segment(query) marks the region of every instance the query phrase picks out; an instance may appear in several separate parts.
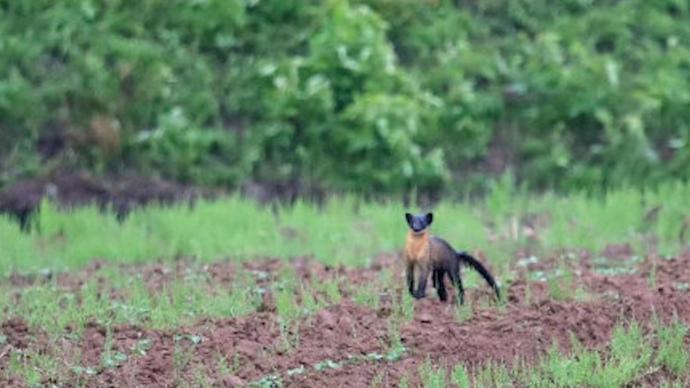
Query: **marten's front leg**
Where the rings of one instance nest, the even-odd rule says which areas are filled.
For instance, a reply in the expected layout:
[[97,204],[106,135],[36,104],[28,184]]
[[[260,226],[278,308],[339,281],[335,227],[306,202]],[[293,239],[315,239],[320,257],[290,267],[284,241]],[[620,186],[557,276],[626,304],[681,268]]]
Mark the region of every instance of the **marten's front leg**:
[[406,268],[406,277],[408,289],[410,294],[414,296],[414,264],[408,261]]
[[417,291],[413,295],[416,299],[420,299],[425,297],[425,293],[427,280],[429,273],[429,269],[424,265],[419,265],[419,276],[418,280]]

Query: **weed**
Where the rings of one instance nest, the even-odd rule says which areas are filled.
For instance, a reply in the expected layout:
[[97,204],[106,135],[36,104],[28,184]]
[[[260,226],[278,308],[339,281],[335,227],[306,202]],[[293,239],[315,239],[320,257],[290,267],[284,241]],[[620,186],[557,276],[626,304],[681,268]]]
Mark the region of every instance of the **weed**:
[[648,285],[651,289],[652,288],[656,287],[656,283],[657,265],[657,259],[655,255],[653,255],[652,260],[652,266],[649,272],[648,279]]
[[415,300],[408,292],[402,291],[399,298],[394,297],[394,301],[400,301],[396,304],[395,309],[397,317],[398,317],[404,321],[411,321],[414,316]]
[[[216,357],[216,363],[217,369],[220,375],[224,375],[225,376],[233,374],[237,371],[236,370],[233,364],[233,369],[229,366],[227,358],[222,354],[218,353]],[[239,354],[235,354],[236,358]]]
[[409,376],[408,378],[407,374],[403,374],[400,379],[398,383],[398,388],[409,388],[410,383],[409,382]]
[[550,294],[553,299],[560,301],[562,301],[570,298],[572,294],[573,284],[573,274],[571,270],[562,264],[553,275],[548,278],[547,282]]
[[173,359],[173,364],[174,380],[179,383],[184,381],[183,373],[190,364],[193,356],[193,348],[184,344],[187,340],[191,341],[192,345],[196,345],[199,341],[196,340],[195,336],[175,335],[173,339],[174,340]]
[[7,369],[10,375],[20,375],[24,370],[24,353],[20,350],[18,350],[9,352],[9,357]]
[[295,289],[297,285],[296,275],[292,269],[284,269],[282,273],[280,284],[277,285],[276,305],[281,335],[284,347],[287,350],[291,349],[298,345],[299,341],[299,319],[302,313],[295,299]]
[[465,322],[472,318],[473,314],[473,306],[472,308],[473,302],[467,298],[466,298],[463,305],[457,304],[455,306],[456,319],[460,322]]
[[7,368],[4,372],[11,376],[12,375],[18,376],[23,378],[27,386],[32,387],[44,386],[46,381],[58,382],[63,378],[61,361],[54,356],[51,351],[46,352],[30,349],[14,349],[9,354]]
[[295,298],[297,285],[296,275],[292,269],[282,269],[280,276],[280,282],[276,286],[277,291],[276,296],[276,306],[278,315],[283,319],[289,320],[298,318],[301,313]]
[[434,366],[428,357],[425,362],[420,366],[419,371],[420,377],[425,388],[446,388],[446,370],[443,368]]
[[323,306],[323,304],[318,302],[313,293],[314,291],[305,283],[300,286],[301,305],[302,305],[301,311],[301,315],[308,315],[313,313]]
[[573,348],[573,354],[570,358],[562,355],[555,345],[549,350],[546,360],[542,362],[540,369],[543,376],[538,377],[540,381],[546,379],[554,382],[555,386],[584,386],[615,387],[622,386],[635,380],[649,365],[651,358],[651,349],[643,336],[639,326],[634,322],[625,327],[617,326],[614,330],[610,348],[610,356],[607,360],[595,351],[586,351],[572,336]]
[[127,360],[127,356],[123,353],[114,350],[113,337],[113,333],[111,325],[107,324],[106,327],[106,336],[103,347],[103,350],[101,354],[101,366],[107,369],[114,368],[118,366]]
[[532,293],[531,286],[530,282],[526,282],[525,285],[525,294],[524,298],[525,302],[523,302],[527,305],[530,305],[532,302]]
[[475,384],[481,387],[508,387],[512,386],[512,379],[507,368],[501,364],[497,364],[489,363],[481,368],[477,374]]
[[371,284],[366,284],[368,285],[363,285],[356,288],[355,293],[353,297],[354,302],[360,305],[376,310],[379,308],[380,299],[379,297],[378,290]]
[[330,359],[325,360],[315,364],[314,367],[315,370],[320,371],[328,369],[338,369],[342,367],[342,363],[341,362],[337,362]]
[[451,374],[453,382],[460,388],[469,388],[471,387],[470,383],[470,379],[467,370],[464,365],[458,363],[453,369]]
[[400,358],[405,353],[406,349],[402,343],[402,339],[400,335],[400,330],[399,323],[394,320],[389,320],[388,325],[388,347],[389,351],[386,357],[389,361],[394,361]]
[[592,299],[592,295],[581,285],[576,288],[574,296],[574,300],[582,302],[584,302],[588,301]]
[[656,356],[655,363],[678,375],[684,374],[687,370],[688,366],[688,352],[684,347],[683,342],[687,329],[681,322],[677,321],[669,326],[663,326],[657,322],[656,333],[659,341],[659,345]]
[[682,388],[686,386],[682,381],[674,381],[670,383],[666,381],[662,381],[660,387],[663,388]]
[[370,387],[374,388],[385,387],[384,382],[384,375],[381,371],[375,374],[370,383]]
[[544,379],[543,374],[538,368],[534,368],[530,363],[523,359],[524,360],[517,360],[513,363],[512,368],[509,372],[514,382],[511,386],[526,387],[537,387],[550,386],[541,380]]
[[581,386],[591,382],[591,376],[601,368],[602,361],[598,353],[581,351],[574,354],[572,358],[564,357],[559,351],[555,344],[548,353],[540,368],[541,375],[537,380],[542,380],[546,379],[552,381],[554,385],[563,387],[568,386]]
[[189,385],[196,387],[207,388],[215,386],[212,381],[206,369],[202,367],[197,367],[194,373],[194,385]]
[[145,338],[146,339],[142,339],[138,340],[134,346],[133,351],[136,354],[140,356],[146,356],[149,350],[151,349],[152,343],[151,339]]
[[651,359],[651,348],[644,339],[640,326],[635,322],[631,322],[627,327],[618,326],[614,330],[611,346],[611,350],[613,362],[608,364],[604,373],[610,381],[620,381],[621,385],[633,380],[639,374],[640,374]]
[[254,388],[279,388],[283,386],[282,379],[278,376],[270,375],[264,377],[257,381],[249,384],[248,386]]
[[289,351],[298,347],[300,339],[299,320],[293,319],[279,318],[279,328],[283,342],[283,348],[285,351]]
[[342,298],[337,280],[332,279],[319,284],[321,285],[319,287],[320,291],[324,293],[328,299],[328,303],[333,304],[338,304]]

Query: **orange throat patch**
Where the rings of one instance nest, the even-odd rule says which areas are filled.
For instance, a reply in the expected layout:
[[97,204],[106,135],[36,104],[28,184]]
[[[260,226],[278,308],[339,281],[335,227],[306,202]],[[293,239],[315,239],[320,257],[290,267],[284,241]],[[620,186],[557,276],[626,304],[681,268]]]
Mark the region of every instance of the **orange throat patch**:
[[406,241],[405,252],[406,260],[410,262],[417,263],[425,262],[429,260],[429,255],[430,251],[429,246],[429,232],[426,228],[424,231],[417,233],[411,230],[408,231]]

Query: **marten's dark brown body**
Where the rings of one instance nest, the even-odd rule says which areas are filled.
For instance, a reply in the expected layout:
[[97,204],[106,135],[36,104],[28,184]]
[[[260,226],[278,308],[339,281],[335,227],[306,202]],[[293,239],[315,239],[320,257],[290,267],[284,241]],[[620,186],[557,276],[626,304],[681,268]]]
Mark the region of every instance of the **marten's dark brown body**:
[[[447,295],[443,281],[444,275],[448,274],[454,284],[458,289],[458,301],[462,304],[464,300],[464,291],[461,278],[460,269],[462,263],[466,263],[479,272],[496,293],[497,298],[501,297],[499,289],[493,277],[481,263],[468,253],[455,251],[449,243],[438,237],[430,235],[428,227],[434,219],[431,213],[424,216],[414,216],[406,214],[410,229],[407,235],[405,248],[406,270],[407,283],[409,292],[417,299],[425,297],[426,283],[430,273],[433,284],[437,291],[439,298],[443,301],[447,301]],[[415,267],[419,273],[418,278],[417,290],[414,290],[414,275]]]

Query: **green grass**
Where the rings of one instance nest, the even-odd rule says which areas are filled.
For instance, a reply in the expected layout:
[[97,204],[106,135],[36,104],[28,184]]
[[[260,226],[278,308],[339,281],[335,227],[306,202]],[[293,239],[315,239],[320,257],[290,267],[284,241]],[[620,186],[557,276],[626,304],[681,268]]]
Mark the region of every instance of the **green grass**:
[[[0,311],[5,311],[7,316],[19,316],[27,320],[30,324],[41,328],[50,334],[57,335],[69,332],[68,327],[82,329],[90,320],[105,325],[125,323],[143,325],[154,328],[170,328],[190,323],[199,317],[231,317],[245,315],[256,310],[260,301],[253,280],[246,276],[238,275],[231,288],[207,281],[203,276],[192,276],[173,280],[159,292],[150,292],[139,277],[127,278],[121,275],[113,275],[112,281],[105,282],[122,297],[112,298],[108,295],[109,287],[99,287],[96,280],[89,280],[81,288],[74,290],[63,289],[54,282],[22,288],[13,289],[8,286],[0,286]],[[12,296],[18,297],[18,302],[14,301]]]
[[259,256],[289,257],[303,255],[313,255],[323,262],[332,264],[343,263],[355,265],[368,263],[377,252],[390,251],[397,248],[406,230],[401,208],[383,204],[360,204],[358,215],[354,210],[355,202],[350,199],[334,200],[322,210],[311,204],[299,202],[292,207],[282,207],[274,214],[269,207],[262,207],[252,201],[232,197],[213,202],[201,202],[192,208],[187,206],[153,207],[136,211],[120,225],[112,215],[101,213],[92,206],[63,212],[57,210],[49,203],[45,203],[38,219],[39,229],[28,235],[20,233],[14,222],[5,217],[0,218],[0,274],[5,275],[12,271],[33,272],[46,269],[62,271],[81,267],[96,258],[125,263],[142,262],[158,258],[169,259],[182,256],[191,256],[203,261],[210,261],[225,257],[244,259]]
[[[563,353],[554,345],[539,363],[530,366],[521,361],[511,366],[499,363],[491,363],[469,370],[464,364],[459,364],[447,371],[442,368],[434,367],[428,359],[420,368],[419,375],[425,387],[444,387],[446,383],[445,375],[458,387],[510,387],[514,386],[537,387],[595,387],[608,388],[636,385],[641,377],[649,373],[653,373],[663,366],[671,373],[673,377],[680,380],[686,377],[688,356],[682,342],[686,329],[682,324],[675,322],[667,326],[659,324],[656,331],[645,336],[637,322],[617,326],[614,330],[608,349],[598,350],[587,350],[575,340],[570,354]],[[665,382],[665,386],[677,386],[681,381]],[[653,351],[655,342],[659,349]]]
[[366,285],[361,285],[355,288],[353,298],[354,302],[362,306],[367,307],[373,310],[377,310],[380,302],[379,291],[378,287],[372,284],[364,284]]
[[463,365],[459,364],[452,369],[451,375],[452,381],[456,384],[458,388],[471,388],[470,378],[466,368]]
[[475,380],[475,385],[482,387],[508,387],[512,386],[512,379],[506,366],[499,364],[488,363],[481,368],[477,374]]
[[446,381],[446,372],[445,368],[434,365],[429,358],[419,367],[419,372],[422,383],[424,387],[429,388],[444,388],[447,386]]
[[[39,227],[30,234],[22,234],[15,223],[6,217],[0,217],[0,276],[12,272],[63,271],[81,267],[96,258],[123,263],[143,262],[158,258],[171,259],[182,256],[193,257],[206,262],[228,257],[239,260],[262,256],[287,257],[310,255],[327,264],[366,265],[380,252],[397,250],[402,247],[406,230],[403,213],[409,209],[392,202],[368,202],[349,197],[331,199],[321,208],[304,201],[298,201],[292,206],[278,206],[276,211],[233,195],[214,202],[202,201],[193,206],[151,207],[135,211],[122,223],[90,206],[62,212],[46,201],[37,219]],[[483,252],[499,273],[512,263],[514,250],[529,245],[538,251],[548,252],[558,249],[584,248],[597,252],[610,243],[631,242],[635,248],[655,249],[665,256],[673,255],[690,242],[690,233],[687,226],[690,213],[685,201],[690,195],[690,184],[676,183],[659,186],[652,190],[623,189],[595,196],[583,193],[560,197],[550,195],[530,196],[510,188],[507,184],[498,184],[490,195],[480,202],[442,202],[435,207],[434,233],[442,235],[458,249]],[[529,215],[543,215],[547,225],[538,229],[536,247],[526,239],[520,220]],[[648,247],[646,242],[651,235],[659,240],[654,246]],[[648,217],[648,211],[658,207],[656,217]]]
[[414,314],[415,300],[412,295],[409,294],[409,292],[405,292],[408,290],[403,289],[400,295],[400,298],[393,298],[398,303],[395,307],[395,311],[398,317],[403,321],[412,321]]
[[473,301],[466,297],[464,302],[462,305],[458,304],[455,305],[455,316],[459,323],[465,322],[472,318],[473,314]]
[[657,323],[657,335],[659,343],[655,361],[657,365],[661,366],[674,373],[681,375],[687,372],[689,356],[687,350],[684,346],[684,339],[687,329],[681,322],[675,322],[667,327]]
[[47,354],[43,354],[38,351],[31,350],[20,353],[13,353],[12,361],[10,359],[10,374],[18,376],[23,376],[28,387],[37,387],[43,385],[40,383],[44,380],[53,379],[57,380],[60,373],[60,365],[57,358]]
[[[647,339],[643,336],[639,327],[635,322],[627,326],[619,326],[615,328],[610,345],[610,354],[606,356],[599,352],[582,349],[581,345],[574,343],[574,353],[569,357],[564,356],[554,346],[540,366],[540,374],[535,381],[549,381],[558,387],[577,387],[581,386],[604,387],[619,387],[631,382],[644,373],[651,365],[651,357],[652,349]],[[532,382],[536,377],[532,376]]]
[[561,301],[566,300],[573,296],[573,271],[561,264],[557,269],[553,275],[547,278],[547,283],[550,295],[554,300]]
[[397,359],[401,357],[405,353],[406,349],[403,344],[402,339],[400,333],[400,324],[395,320],[388,320],[388,356],[392,358]]

